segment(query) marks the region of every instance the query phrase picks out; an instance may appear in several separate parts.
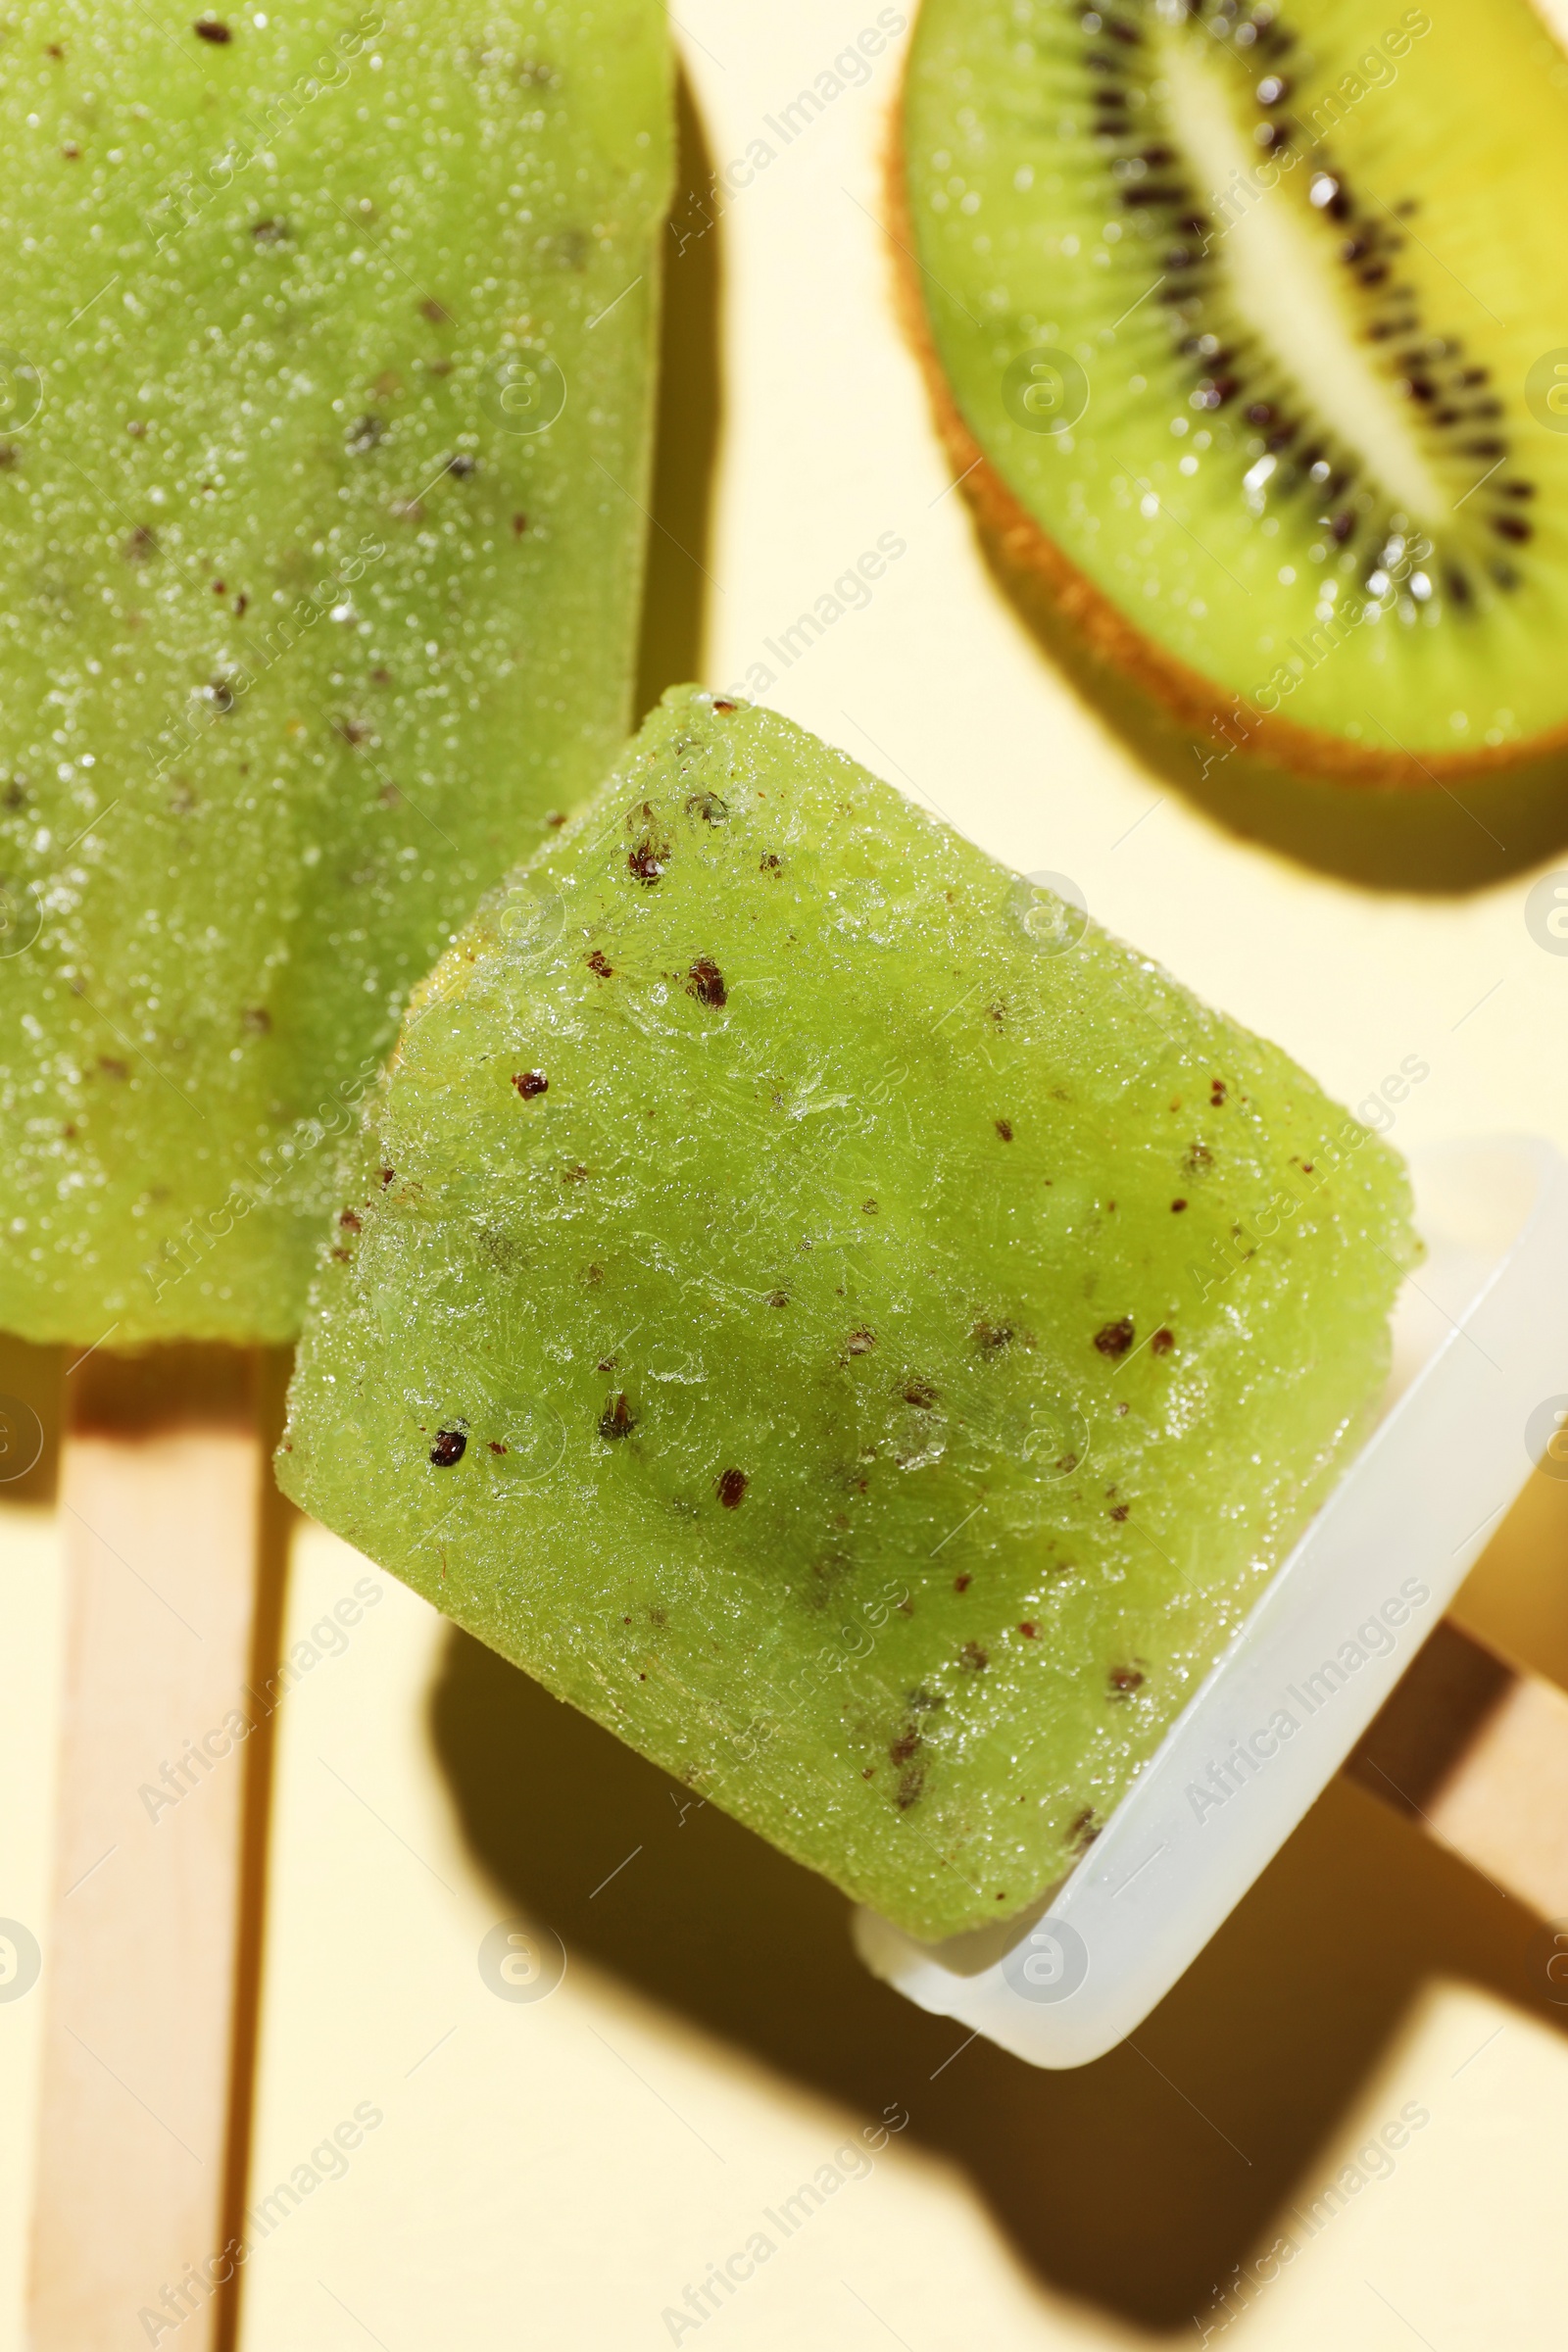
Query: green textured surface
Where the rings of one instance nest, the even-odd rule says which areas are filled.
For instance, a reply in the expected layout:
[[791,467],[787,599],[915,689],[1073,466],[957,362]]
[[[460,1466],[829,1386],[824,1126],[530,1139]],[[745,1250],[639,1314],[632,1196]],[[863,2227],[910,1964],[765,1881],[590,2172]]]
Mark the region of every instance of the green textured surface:
[[1401,1164],[1275,1049],[1208,1011],[1154,965],[1066,911],[781,717],[681,689],[667,696],[602,793],[484,910],[416,999],[318,1284],[299,1361],[278,1475],[295,1499],[479,1636],[758,1830],[917,1933],[939,1935],[1018,1909],[1080,1850],[1217,1652],[1351,1446],[1387,1367],[1387,1310],[1413,1247]]
[[318,1225],[334,1191],[329,1141],[394,1037],[403,1002],[480,896],[603,771],[628,722],[645,524],[660,224],[670,170],[669,61],[659,0],[386,0],[378,7],[237,9],[205,38],[187,7],[56,0],[10,13],[0,96],[8,409],[0,437],[0,1323],[35,1340],[287,1339],[298,1327]]
[[[1477,754],[1568,724],[1568,418],[1543,405],[1568,364],[1561,223],[1568,215],[1568,64],[1526,0],[1453,0],[1429,12],[1357,0],[1288,0],[1268,10],[1127,0],[1097,14],[1070,0],[922,0],[906,94],[903,144],[922,294],[941,364],[965,420],[1010,490],[1069,559],[1144,636],[1232,698],[1382,753]],[[1286,356],[1309,280],[1386,388],[1395,427],[1430,476],[1431,501],[1417,506],[1328,406],[1337,368],[1308,343],[1302,375]],[[1274,291],[1270,318],[1240,297],[1234,263],[1250,236],[1290,228],[1308,266]],[[1071,430],[1032,429],[1010,369],[1041,349],[1064,355],[1083,376],[1051,407],[1063,376],[1043,375],[1034,427],[1052,428],[1087,401]],[[1172,97],[1184,66],[1225,110],[1245,175]],[[1330,179],[1339,192],[1327,208],[1310,191]]]

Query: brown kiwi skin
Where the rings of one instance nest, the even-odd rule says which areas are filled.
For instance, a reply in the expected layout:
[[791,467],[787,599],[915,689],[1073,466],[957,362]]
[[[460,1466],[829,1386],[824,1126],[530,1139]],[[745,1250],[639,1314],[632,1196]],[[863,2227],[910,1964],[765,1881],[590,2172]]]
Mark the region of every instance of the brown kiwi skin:
[[932,337],[920,286],[905,160],[904,93],[892,107],[884,161],[889,242],[898,317],[922,370],[940,439],[972,509],[987,564],[1035,635],[1080,692],[1141,757],[1231,829],[1339,877],[1381,888],[1448,895],[1491,885],[1542,861],[1568,842],[1568,726],[1511,745],[1467,754],[1382,752],[1218,696],[1215,686],[1139,631],[1045,532],[985,457],[950,387]]

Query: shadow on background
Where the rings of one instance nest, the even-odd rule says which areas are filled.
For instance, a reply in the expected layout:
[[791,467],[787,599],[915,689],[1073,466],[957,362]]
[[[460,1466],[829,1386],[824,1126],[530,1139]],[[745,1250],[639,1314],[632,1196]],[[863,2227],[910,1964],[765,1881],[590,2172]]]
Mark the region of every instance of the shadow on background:
[[676,87],[677,179],[665,240],[653,503],[635,710],[639,722],[669,685],[699,681],[704,668],[715,463],[722,422],[720,350],[721,236],[711,192],[713,162],[684,71]]
[[1226,829],[1332,876],[1381,892],[1455,896],[1497,884],[1539,863],[1568,844],[1568,755],[1559,748],[1494,776],[1396,789],[1300,779],[1244,745],[1233,750],[1225,737],[1197,738],[1126,674],[1098,659],[1034,569],[1010,555],[976,515],[976,538],[986,567],[1029,630],[1090,710],[1115,732],[1142,762]]
[[[0,1502],[53,1505],[57,1490],[66,1353],[58,1348],[34,1347],[11,1335],[0,1333]],[[42,1429],[43,1446],[27,1469],[17,1474],[13,1460],[31,1456],[38,1436],[31,1415]],[[24,1409],[19,1415],[14,1408],[19,1403]]]
[[[433,1739],[470,1846],[510,1909],[535,1918],[647,1996],[864,2117],[897,2100],[909,2109],[912,2138],[962,2167],[1026,2263],[1045,2283],[1153,2331],[1188,2331],[1226,2274],[1273,2236],[1281,2208],[1327,2185],[1313,2159],[1354,2103],[1423,1984],[1437,1974],[1464,1977],[1568,2031],[1568,2015],[1534,1995],[1529,1967],[1536,1921],[1352,1788],[1336,1782],[1207,1950],[1134,2039],[1092,2067],[1059,2076],[1031,2070],[952,2023],[922,2014],[862,1973],[850,1948],[844,1898],[483,1648],[454,1629],[431,1702]],[[1568,1563],[1568,1488],[1539,1481],[1520,1505],[1538,1591],[1547,1594]],[[1494,1613],[1500,1587],[1519,1596],[1521,1574],[1483,1569],[1473,1621]]]

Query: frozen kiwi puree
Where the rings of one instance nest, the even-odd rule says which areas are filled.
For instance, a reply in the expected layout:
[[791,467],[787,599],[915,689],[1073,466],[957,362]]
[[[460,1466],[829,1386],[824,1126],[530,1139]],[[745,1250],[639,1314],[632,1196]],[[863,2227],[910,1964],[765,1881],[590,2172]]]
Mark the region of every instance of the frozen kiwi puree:
[[395,1038],[402,1004],[487,888],[604,772],[629,725],[647,499],[660,229],[671,167],[669,58],[660,0],[375,0],[372,7],[173,10],[119,0],[24,0],[8,15],[0,104],[6,276],[0,400],[0,1324],[35,1341],[287,1340],[298,1328],[318,1232],[334,1191],[331,1142]]
[[323,1255],[277,1468],[291,1496],[484,1640],[692,1787],[915,1934],[935,1937],[1018,1911],[1083,1853],[1358,1442],[1387,1372],[1391,1301],[1416,1251],[1401,1162],[1279,1051],[1213,1011],[1061,898],[1008,871],[796,725],[760,708],[673,689],[599,792],[484,906],[415,998]]

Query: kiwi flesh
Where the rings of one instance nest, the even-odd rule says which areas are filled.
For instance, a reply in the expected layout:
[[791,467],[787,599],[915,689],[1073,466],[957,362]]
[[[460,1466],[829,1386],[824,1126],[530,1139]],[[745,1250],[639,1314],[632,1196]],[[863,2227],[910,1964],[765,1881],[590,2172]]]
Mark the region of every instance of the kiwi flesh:
[[1444,888],[1494,877],[1540,856],[1568,833],[1568,304],[1557,224],[1568,215],[1568,64],[1523,0],[1385,12],[1357,0],[1125,0],[1111,12],[1056,0],[925,0],[911,52],[895,159],[895,237],[940,423],[995,562],[1054,649],[1141,747],[1233,822],[1324,864],[1378,880]]

